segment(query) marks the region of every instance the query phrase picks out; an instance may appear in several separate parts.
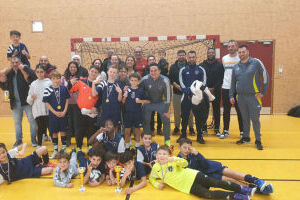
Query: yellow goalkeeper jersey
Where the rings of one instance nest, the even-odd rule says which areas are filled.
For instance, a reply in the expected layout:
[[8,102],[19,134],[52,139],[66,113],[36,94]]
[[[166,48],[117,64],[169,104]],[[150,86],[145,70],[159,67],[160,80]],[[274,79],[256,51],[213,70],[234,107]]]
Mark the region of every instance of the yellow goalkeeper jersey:
[[154,187],[158,188],[160,183],[156,179],[160,179],[166,184],[173,188],[185,193],[189,194],[191,188],[193,184],[198,171],[193,169],[185,168],[188,164],[188,162],[184,159],[176,157],[172,157],[174,158],[174,162],[169,162],[166,164],[162,165],[158,163],[155,163],[153,167],[149,178],[150,182]]

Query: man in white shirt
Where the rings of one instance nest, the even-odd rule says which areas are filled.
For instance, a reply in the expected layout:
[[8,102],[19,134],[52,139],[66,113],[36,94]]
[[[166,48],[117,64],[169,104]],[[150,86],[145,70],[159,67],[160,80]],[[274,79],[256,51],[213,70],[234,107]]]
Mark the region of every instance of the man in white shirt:
[[[222,135],[219,135],[220,139],[223,139],[229,136],[229,132],[230,118],[231,105],[229,97],[229,92],[231,85],[232,72],[233,66],[239,62],[240,60],[237,50],[238,50],[237,42],[234,40],[230,40],[228,43],[227,50],[228,48],[228,54],[223,57],[222,60],[223,65],[225,70],[224,72],[224,76],[222,88],[223,113],[223,131]],[[241,138],[243,134],[243,126],[241,114],[239,109],[237,103],[234,103],[237,113],[239,125],[240,134]]]

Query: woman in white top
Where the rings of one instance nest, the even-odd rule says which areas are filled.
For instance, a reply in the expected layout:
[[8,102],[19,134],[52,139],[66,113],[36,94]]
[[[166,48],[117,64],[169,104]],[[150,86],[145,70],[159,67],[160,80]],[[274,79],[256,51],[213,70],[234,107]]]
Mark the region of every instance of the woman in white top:
[[45,135],[47,130],[48,124],[48,110],[45,104],[45,103],[42,102],[44,89],[50,86],[52,83],[49,78],[45,78],[45,70],[42,66],[38,65],[35,70],[35,73],[38,79],[34,81],[31,83],[27,98],[27,103],[31,105],[32,105],[32,112],[35,119],[37,123],[38,131],[37,130],[38,147],[42,146],[42,138],[44,133]]

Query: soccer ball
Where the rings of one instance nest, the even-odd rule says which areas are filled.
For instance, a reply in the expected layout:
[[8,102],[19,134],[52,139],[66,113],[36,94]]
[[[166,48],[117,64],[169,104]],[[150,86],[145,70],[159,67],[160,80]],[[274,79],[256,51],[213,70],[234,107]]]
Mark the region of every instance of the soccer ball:
[[99,170],[95,169],[94,168],[91,172],[91,173],[89,177],[89,182],[96,182],[94,181],[99,182],[100,181],[101,173]]
[[0,173],[0,186],[4,181],[4,179],[2,175]]

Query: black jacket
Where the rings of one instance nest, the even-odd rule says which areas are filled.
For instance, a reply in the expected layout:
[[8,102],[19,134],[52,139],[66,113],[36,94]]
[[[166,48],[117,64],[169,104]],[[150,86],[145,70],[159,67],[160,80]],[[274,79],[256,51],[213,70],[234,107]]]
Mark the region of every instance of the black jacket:
[[[28,105],[28,104],[26,101],[28,94],[30,84],[36,79],[36,76],[33,70],[26,66],[25,65],[24,70],[29,76],[28,79],[28,81],[26,81],[21,71],[19,69],[17,72],[17,86],[20,99],[21,103],[21,106]],[[15,76],[15,72],[12,68],[11,70],[7,75],[7,80],[5,83],[1,83],[0,81],[0,88],[2,88],[3,90],[7,90],[9,91],[10,105],[12,110],[15,107],[16,103],[14,94],[13,77]]]
[[[186,66],[187,64],[188,63],[184,63],[183,67],[180,68],[179,62],[177,61],[170,67],[169,76],[169,77],[171,85],[175,82],[176,83],[179,85],[180,85],[179,78],[179,73],[180,69]],[[179,90],[177,88],[173,87],[173,93],[175,94],[182,95],[183,93]]]
[[205,69],[207,79],[206,84],[207,87],[210,88],[214,88],[215,90],[220,89],[221,86],[223,82],[224,73],[224,69],[223,64],[216,60],[211,64],[206,60],[199,65]]

